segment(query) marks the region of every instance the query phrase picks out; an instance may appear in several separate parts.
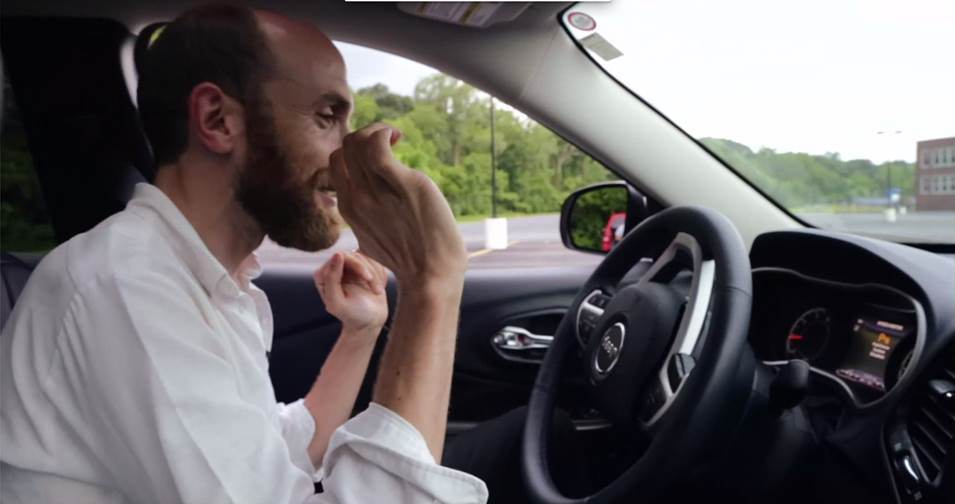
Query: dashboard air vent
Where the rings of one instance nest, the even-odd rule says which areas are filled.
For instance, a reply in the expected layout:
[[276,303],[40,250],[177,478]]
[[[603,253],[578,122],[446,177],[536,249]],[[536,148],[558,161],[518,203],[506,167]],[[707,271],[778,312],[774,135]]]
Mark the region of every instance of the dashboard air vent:
[[929,381],[922,386],[914,402],[908,422],[908,432],[914,446],[917,459],[928,482],[937,483],[948,456],[955,456],[955,360],[947,363],[930,377]]

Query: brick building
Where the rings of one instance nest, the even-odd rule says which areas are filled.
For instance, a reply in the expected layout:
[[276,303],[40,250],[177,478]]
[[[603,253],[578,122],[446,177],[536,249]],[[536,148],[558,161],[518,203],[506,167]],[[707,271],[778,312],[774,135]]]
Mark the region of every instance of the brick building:
[[921,141],[917,143],[916,188],[916,207],[919,211],[942,210],[955,210],[955,137]]

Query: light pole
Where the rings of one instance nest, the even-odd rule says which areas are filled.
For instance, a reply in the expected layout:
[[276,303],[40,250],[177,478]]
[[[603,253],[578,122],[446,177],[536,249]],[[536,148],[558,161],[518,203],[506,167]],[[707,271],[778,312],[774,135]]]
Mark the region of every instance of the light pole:
[[495,135],[495,101],[493,95],[490,98],[490,131],[491,177],[492,193],[491,197],[492,209],[492,218],[497,218],[496,205],[496,158]]
[[507,234],[507,219],[497,217],[496,193],[497,189],[496,180],[496,156],[495,133],[495,100],[492,95],[490,98],[490,129],[491,139],[490,143],[491,155],[492,214],[490,218],[485,219],[485,249],[506,249],[508,245]]
[[[885,196],[887,203],[886,207],[891,208],[895,208],[896,202],[892,197],[893,193],[892,188],[892,161],[890,158],[885,164]],[[876,135],[885,136],[887,141],[889,139],[889,135],[892,135],[893,140],[903,133],[898,130],[893,132],[885,131],[880,131],[876,132]],[[899,196],[901,199],[901,194]]]

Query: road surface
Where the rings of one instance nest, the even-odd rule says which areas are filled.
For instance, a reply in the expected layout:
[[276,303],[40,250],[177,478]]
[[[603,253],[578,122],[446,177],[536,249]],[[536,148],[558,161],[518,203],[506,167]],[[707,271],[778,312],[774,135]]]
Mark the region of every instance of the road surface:
[[896,222],[888,222],[882,213],[837,214],[813,213],[797,214],[811,224],[829,229],[859,233],[871,236],[898,241],[918,243],[934,242],[955,243],[955,211],[933,211],[929,212],[911,212],[904,215],[897,215]]
[[[560,241],[558,213],[508,219],[508,248],[504,250],[488,250],[484,248],[484,220],[459,224],[462,236],[469,253],[469,268],[503,267],[520,268],[571,265],[596,265],[602,256],[569,250]],[[354,250],[358,245],[353,233],[346,229],[334,247],[317,253],[309,253],[283,248],[267,240],[257,252],[264,267],[279,266],[285,268],[317,268],[336,250]]]
[[[505,250],[485,250],[484,245],[484,221],[461,223],[459,227],[470,256],[469,268],[528,268],[532,267],[596,265],[602,256],[568,250],[562,245],[559,234],[559,214],[546,214],[526,217],[508,218],[509,247]],[[921,212],[898,216],[897,222],[887,222],[882,214],[801,214],[808,222],[834,229],[855,231],[883,237],[898,237],[906,241],[939,241],[955,243],[955,212]],[[258,251],[260,259],[265,267],[276,266],[313,269],[319,267],[335,250],[355,250],[357,242],[351,232],[346,230],[332,249],[316,253],[309,253],[282,248],[267,240]]]

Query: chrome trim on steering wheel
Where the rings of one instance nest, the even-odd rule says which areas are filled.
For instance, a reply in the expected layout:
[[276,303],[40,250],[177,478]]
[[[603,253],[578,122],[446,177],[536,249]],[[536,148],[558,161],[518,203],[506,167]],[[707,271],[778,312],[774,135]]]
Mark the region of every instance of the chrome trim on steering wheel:
[[587,343],[580,332],[581,319],[583,311],[585,310],[597,316],[595,320],[602,316],[605,310],[596,306],[589,301],[599,295],[605,295],[601,289],[595,289],[588,294],[580,304],[575,321],[575,332],[578,342],[582,347],[586,347]]
[[670,407],[686,380],[686,377],[673,389],[667,376],[667,368],[674,355],[679,353],[691,355],[700,339],[709,308],[715,277],[715,260],[704,260],[701,247],[693,236],[680,232],[661,254],[638,283],[643,284],[651,282],[660,271],[676,259],[680,251],[689,253],[692,259],[693,277],[686,307],[675,338],[658,374],[658,386],[662,392],[664,400],[662,405],[644,425],[648,427],[654,425]]

